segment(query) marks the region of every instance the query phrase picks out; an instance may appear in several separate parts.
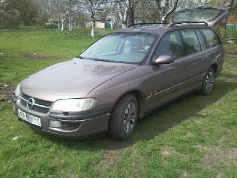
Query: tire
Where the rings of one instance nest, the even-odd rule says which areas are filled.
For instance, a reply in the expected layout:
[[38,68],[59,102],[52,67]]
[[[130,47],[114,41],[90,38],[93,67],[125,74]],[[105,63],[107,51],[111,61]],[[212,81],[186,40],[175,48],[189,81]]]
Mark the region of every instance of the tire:
[[213,90],[215,79],[215,73],[213,68],[209,68],[205,75],[203,79],[201,92],[202,92],[203,95],[207,95],[211,94],[211,93]]
[[109,130],[108,128],[109,135],[112,139],[113,138],[124,141],[125,140],[126,140],[131,136],[135,129],[137,123],[138,111],[138,104],[137,100],[135,96],[131,94],[128,94],[126,95],[118,101],[113,110],[110,118],[109,125]]

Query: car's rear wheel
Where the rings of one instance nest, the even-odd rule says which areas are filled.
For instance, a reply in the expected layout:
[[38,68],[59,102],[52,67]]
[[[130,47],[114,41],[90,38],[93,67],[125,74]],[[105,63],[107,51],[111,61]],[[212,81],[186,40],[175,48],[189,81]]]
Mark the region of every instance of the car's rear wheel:
[[109,136],[116,139],[122,140],[126,140],[131,136],[135,129],[137,123],[138,111],[138,104],[137,100],[135,96],[131,94],[128,94],[126,95],[118,101],[113,110],[110,118],[109,125]]
[[203,95],[209,95],[213,90],[215,79],[215,73],[213,68],[209,68],[205,75],[203,79],[202,86],[202,90],[201,90]]

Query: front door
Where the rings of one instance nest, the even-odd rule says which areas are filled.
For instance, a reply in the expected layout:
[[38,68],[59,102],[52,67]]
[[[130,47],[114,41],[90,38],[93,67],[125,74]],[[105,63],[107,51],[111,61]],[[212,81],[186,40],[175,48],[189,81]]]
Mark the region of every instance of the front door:
[[159,42],[157,46],[153,55],[152,60],[154,60],[158,57],[164,55],[168,55],[173,57],[175,61],[171,64],[151,65],[153,71],[151,79],[149,80],[148,89],[146,99],[146,110],[152,109],[169,101],[187,92],[185,81],[189,80],[190,74],[190,63],[189,59],[185,57],[185,50],[182,43],[180,35],[178,31],[174,31],[165,35]]

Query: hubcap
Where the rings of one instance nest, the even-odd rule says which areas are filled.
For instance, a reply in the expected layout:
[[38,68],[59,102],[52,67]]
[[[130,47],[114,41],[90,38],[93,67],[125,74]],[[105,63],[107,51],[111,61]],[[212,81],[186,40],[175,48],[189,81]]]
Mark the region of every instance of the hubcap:
[[136,117],[136,107],[134,102],[130,102],[132,103],[129,103],[126,109],[125,108],[124,119],[123,123],[125,132],[127,133],[131,132],[134,126]]
[[213,72],[209,72],[206,78],[206,87],[207,91],[211,91],[213,87],[214,81],[214,76]]

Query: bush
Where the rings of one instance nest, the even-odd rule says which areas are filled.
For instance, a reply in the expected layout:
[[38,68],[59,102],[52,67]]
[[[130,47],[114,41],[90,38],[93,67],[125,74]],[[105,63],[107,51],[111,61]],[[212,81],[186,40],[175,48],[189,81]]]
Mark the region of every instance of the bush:
[[20,14],[18,10],[0,10],[0,29],[11,29],[18,28],[20,24]]
[[233,30],[233,38],[236,39],[237,39],[237,28],[236,26]]
[[226,36],[226,32],[225,25],[220,25],[214,28],[217,33],[221,39],[221,40],[225,40]]

